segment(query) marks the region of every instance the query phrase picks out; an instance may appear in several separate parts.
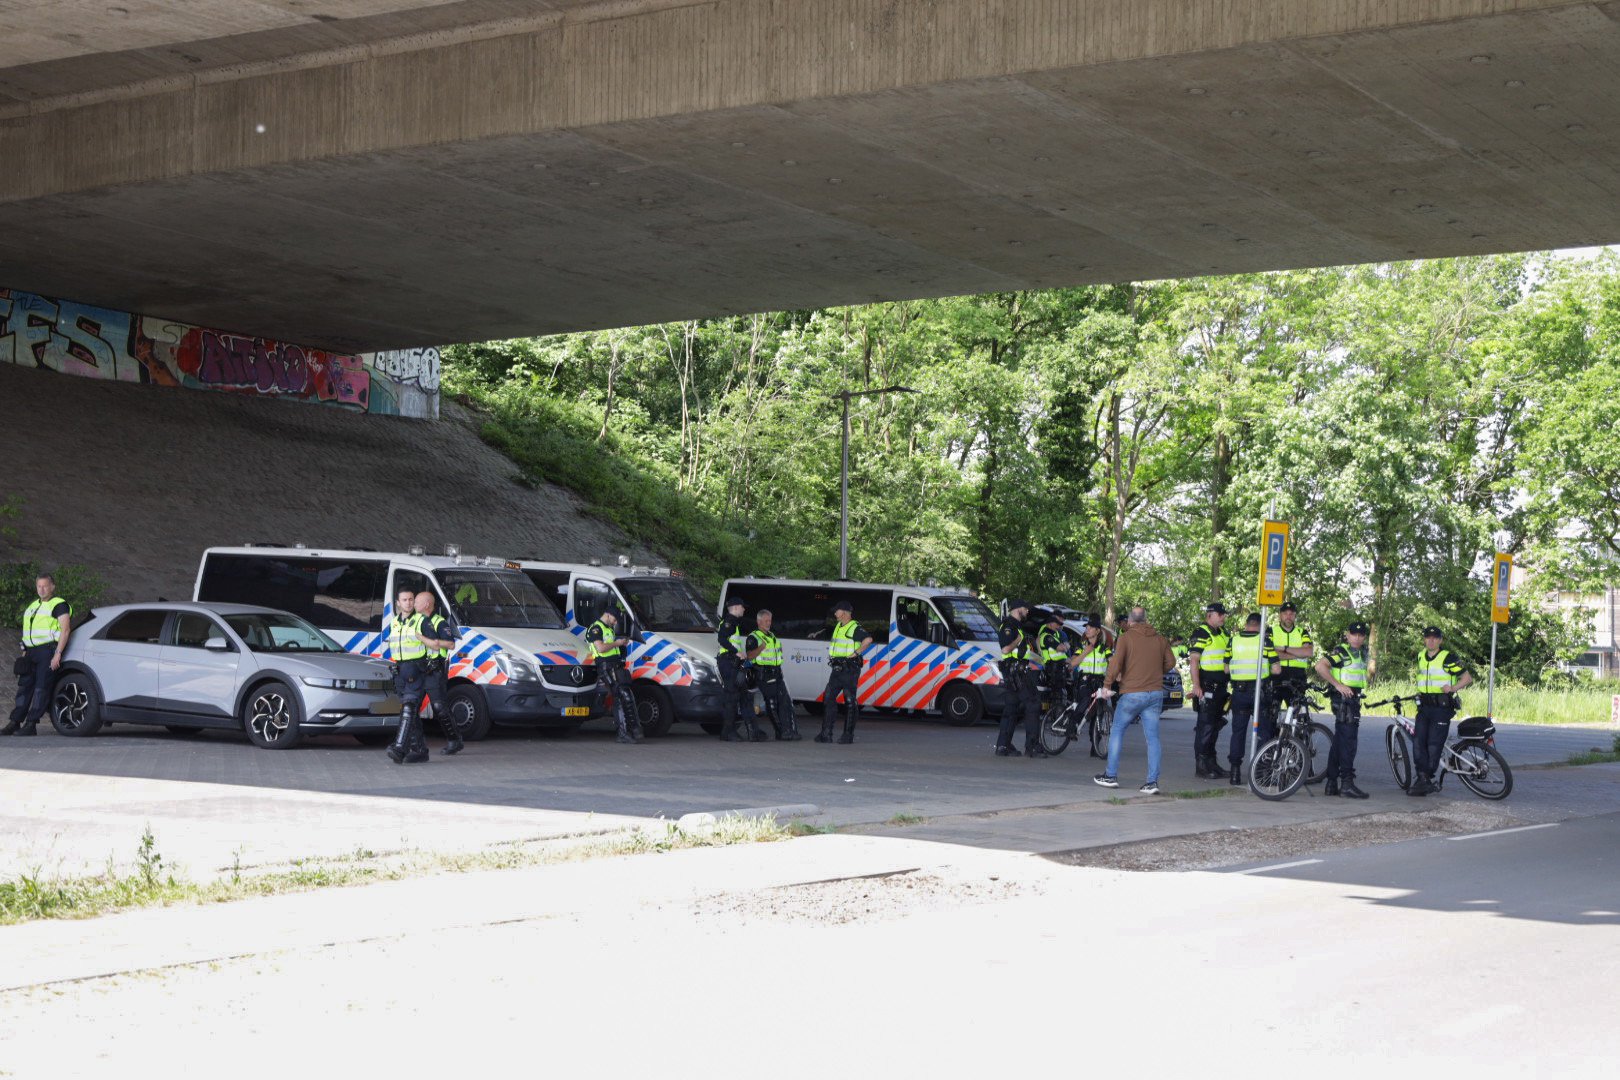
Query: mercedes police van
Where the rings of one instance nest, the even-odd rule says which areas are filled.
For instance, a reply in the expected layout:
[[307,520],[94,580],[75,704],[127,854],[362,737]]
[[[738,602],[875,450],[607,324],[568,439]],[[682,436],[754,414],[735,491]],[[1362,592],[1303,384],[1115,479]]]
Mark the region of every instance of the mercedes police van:
[[717,661],[717,620],[713,607],[687,579],[664,567],[629,566],[629,558],[621,556],[616,566],[517,559],[515,563],[547,597],[560,603],[569,631],[582,636],[606,608],[613,607],[628,614],[631,625],[619,628],[631,640],[625,657],[641,724],[646,735],[665,735],[674,721],[695,721],[711,734],[719,733],[723,714],[723,696]]
[[386,628],[399,590],[432,591],[439,611],[450,614],[462,630],[448,665],[449,688],[445,707],[468,739],[484,739],[493,724],[572,730],[593,716],[596,670],[581,662],[579,646],[549,599],[514,565],[500,558],[464,556],[452,545],[444,556],[427,556],[419,546],[404,554],[365,550],[248,545],[207,549],[202,558],[193,596],[196,601],[252,604],[290,611],[305,618],[351,652],[390,660]]
[[842,598],[851,601],[854,618],[874,639],[863,651],[866,662],[858,684],[861,707],[937,712],[952,724],[967,725],[1001,711],[1003,694],[996,617],[976,595],[964,589],[853,582],[742,578],[725,581],[718,610],[723,611],[733,594],[745,600],[749,619],[761,608],[773,612],[773,632],[783,641],[784,673],[791,697],[818,710],[828,676],[828,642],[834,619],[833,606]]

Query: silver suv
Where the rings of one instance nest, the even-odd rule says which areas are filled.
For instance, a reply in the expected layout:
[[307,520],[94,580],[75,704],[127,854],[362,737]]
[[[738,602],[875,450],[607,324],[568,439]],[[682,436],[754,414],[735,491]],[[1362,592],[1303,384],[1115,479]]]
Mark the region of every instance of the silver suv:
[[53,725],[65,737],[91,736],[109,722],[162,725],[179,734],[207,729],[242,730],[257,747],[287,749],[309,734],[344,733],[375,742],[397,727],[400,708],[387,663],[351,654],[307,621],[286,611],[236,604],[162,603],[121,605],[96,609],[82,626],[75,626],[61,665],[50,712]]

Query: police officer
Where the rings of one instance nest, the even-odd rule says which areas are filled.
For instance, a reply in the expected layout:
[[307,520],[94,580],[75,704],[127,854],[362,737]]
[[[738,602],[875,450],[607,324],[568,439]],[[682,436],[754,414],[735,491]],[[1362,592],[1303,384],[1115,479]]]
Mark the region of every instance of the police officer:
[[1041,628],[1037,634],[1037,649],[1041,658],[1049,692],[1049,707],[1055,716],[1067,703],[1068,675],[1070,645],[1064,629],[1062,616],[1056,612],[1048,612]]
[[1335,721],[1332,744],[1325,771],[1324,795],[1363,800],[1369,796],[1354,784],[1359,724],[1363,692],[1368,680],[1367,624],[1355,621],[1346,629],[1344,642],[1316,662],[1315,671],[1329,686],[1330,699]]
[[1228,666],[1231,636],[1224,628],[1227,612],[1223,604],[1215,602],[1206,605],[1205,622],[1190,635],[1187,655],[1191,697],[1196,702],[1195,749],[1195,772],[1198,777],[1208,779],[1227,779],[1228,772],[1218,765],[1218,737],[1226,723],[1225,716],[1229,691]]
[[419,632],[427,649],[425,664],[426,694],[433,713],[447,740],[443,753],[448,756],[458,753],[465,747],[460,731],[446,704],[448,689],[448,660],[460,635],[460,628],[445,616],[435,611],[436,603],[433,592],[425,590],[415,595],[414,610],[420,620]]
[[801,736],[797,729],[793,704],[782,673],[784,654],[780,640],[771,631],[773,617],[770,611],[763,609],[756,613],[756,629],[749,634],[747,659],[756,666],[768,717],[772,725],[776,739],[780,741],[799,741]]
[[[1089,613],[1080,644],[1068,662],[1074,677],[1074,708],[1071,713],[1072,723],[1077,724],[1086,716],[1098,689],[1102,687],[1112,649],[1102,625],[1101,618],[1097,613]],[[1090,752],[1092,756],[1106,759],[1106,751],[1099,753],[1094,747]]]
[[1273,688],[1274,701],[1279,710],[1303,700],[1315,651],[1313,642],[1308,632],[1297,624],[1297,607],[1292,603],[1285,603],[1279,609],[1277,622],[1268,627],[1270,643],[1277,653],[1281,669]]
[[36,599],[27,606],[22,617],[21,656],[17,663],[18,684],[14,706],[4,727],[0,727],[0,735],[36,736],[38,720],[46,714],[50,706],[55,680],[71,631],[71,604],[55,595],[55,581],[52,575],[44,573],[35,578]]
[[1260,616],[1257,612],[1248,614],[1244,628],[1231,636],[1228,672],[1231,688],[1232,731],[1229,743],[1230,785],[1237,786],[1243,783],[1241,772],[1246,753],[1247,735],[1252,716],[1258,727],[1258,745],[1276,736],[1276,716],[1270,690],[1271,677],[1281,670],[1276,650],[1268,643],[1261,641]]
[[1024,623],[1031,606],[1026,600],[1016,599],[1009,602],[1008,609],[998,628],[1001,659],[999,664],[1004,690],[1003,703],[995,750],[996,756],[1011,757],[1023,756],[1012,744],[1013,735],[1021,716],[1025,729],[1024,753],[1031,757],[1049,757],[1040,741],[1040,705],[1031,666],[1040,662],[1033,642],[1025,632]]
[[864,661],[861,651],[873,641],[873,637],[853,620],[853,604],[848,600],[840,600],[834,607],[835,621],[829,643],[829,679],[823,694],[823,717],[820,731],[814,740],[821,743],[832,743],[838,698],[842,696],[845,714],[843,730],[837,741],[841,744],[851,744],[854,740],[854,731],[860,715],[859,680]]
[[428,649],[421,635],[422,617],[415,612],[413,590],[401,589],[397,596],[394,610],[388,622],[387,638],[391,658],[395,668],[395,686],[402,702],[401,723],[395,740],[386,753],[397,764],[414,764],[428,762],[429,756],[419,717],[420,705],[426,691]]
[[1442,647],[1443,635],[1439,627],[1429,626],[1423,630],[1423,650],[1417,658],[1418,708],[1416,713],[1413,745],[1414,771],[1407,794],[1421,796],[1439,790],[1434,781],[1449,733],[1451,721],[1458,708],[1457,692],[1471,684],[1472,676],[1463,662]]
[[617,743],[641,743],[643,735],[629,677],[625,669],[623,639],[617,636],[618,617],[614,611],[604,610],[598,619],[588,628],[585,637],[590,655],[598,670],[597,693],[598,702],[606,694],[612,695]]
[[[738,727],[747,728],[749,719],[743,712],[744,697],[743,688],[745,673],[744,662],[747,634],[742,627],[746,604],[743,598],[735,595],[730,598],[716,635],[719,647],[718,664],[722,685],[722,719],[720,737],[723,741],[741,741]],[[751,706],[751,693],[748,697]]]

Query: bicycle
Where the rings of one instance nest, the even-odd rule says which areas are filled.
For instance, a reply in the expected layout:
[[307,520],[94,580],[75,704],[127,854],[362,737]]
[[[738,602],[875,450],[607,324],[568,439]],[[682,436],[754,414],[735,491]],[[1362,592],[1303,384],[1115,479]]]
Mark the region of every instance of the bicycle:
[[1043,718],[1041,729],[1041,743],[1048,753],[1055,755],[1062,753],[1072,741],[1076,740],[1082,727],[1087,730],[1091,755],[1106,759],[1114,712],[1113,698],[1103,699],[1093,695],[1085,714],[1076,718],[1078,702],[1071,700],[1060,710]]
[[[1495,724],[1491,718],[1477,716],[1464,719],[1457,724],[1455,737],[1445,746],[1437,769],[1435,790],[1442,788],[1446,772],[1454,773],[1467,788],[1479,797],[1493,801],[1505,799],[1512,790],[1513,781],[1510,767],[1494,745]],[[1415,721],[1404,716],[1403,703],[1419,701],[1415,695],[1392,697],[1383,701],[1365,703],[1364,709],[1393,705],[1396,713],[1394,720],[1385,731],[1386,751],[1396,783],[1403,791],[1409,790],[1413,775],[1412,743],[1415,738]]]
[[1324,701],[1311,696],[1309,690],[1321,690],[1315,686],[1302,691],[1278,721],[1278,734],[1257,750],[1249,771],[1249,788],[1257,796],[1268,801],[1278,801],[1288,798],[1304,785],[1318,783],[1324,779],[1327,760],[1332,748],[1332,732],[1326,725],[1311,719],[1310,709],[1325,710]]

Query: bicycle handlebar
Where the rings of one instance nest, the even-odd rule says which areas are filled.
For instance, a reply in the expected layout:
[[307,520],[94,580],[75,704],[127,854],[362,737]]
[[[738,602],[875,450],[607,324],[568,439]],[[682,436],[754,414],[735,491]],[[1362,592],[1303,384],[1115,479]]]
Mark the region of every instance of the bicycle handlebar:
[[1407,703],[1418,701],[1418,695],[1397,695],[1381,701],[1369,702],[1363,702],[1362,706],[1364,709],[1380,707],[1386,705]]

